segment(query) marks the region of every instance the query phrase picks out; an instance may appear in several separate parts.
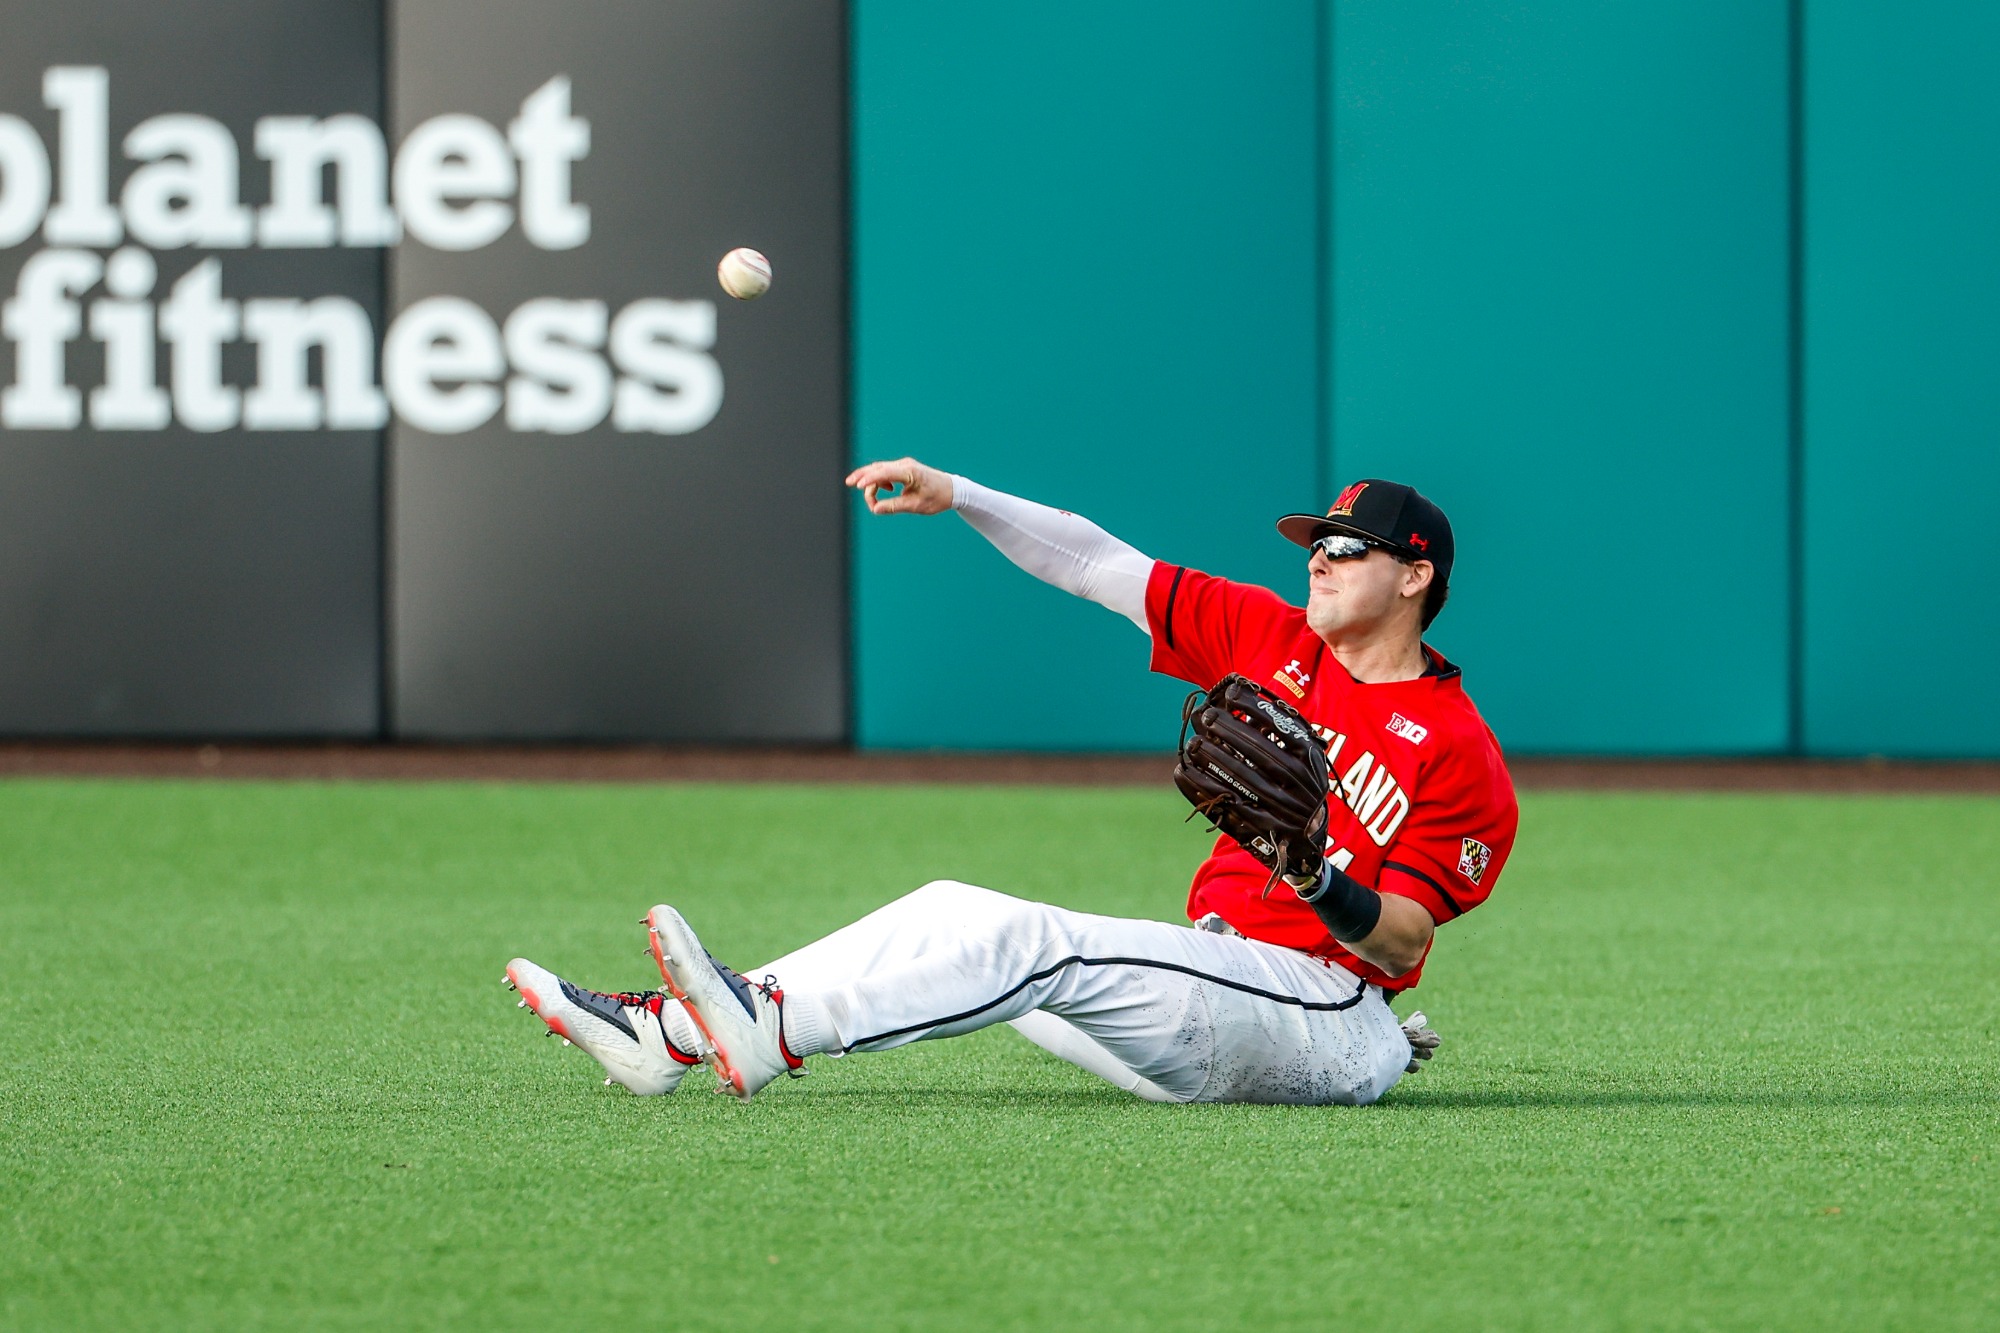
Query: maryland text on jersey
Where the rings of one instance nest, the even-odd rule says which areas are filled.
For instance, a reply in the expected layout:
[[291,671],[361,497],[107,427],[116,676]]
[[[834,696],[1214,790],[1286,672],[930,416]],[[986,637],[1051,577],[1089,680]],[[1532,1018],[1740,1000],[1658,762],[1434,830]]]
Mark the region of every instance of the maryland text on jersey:
[[1387,846],[1409,812],[1411,801],[1387,766],[1378,762],[1371,751],[1363,750],[1343,772],[1340,766],[1347,735],[1316,724],[1312,729],[1326,744],[1329,761],[1329,790],[1353,811],[1357,821],[1378,846]]

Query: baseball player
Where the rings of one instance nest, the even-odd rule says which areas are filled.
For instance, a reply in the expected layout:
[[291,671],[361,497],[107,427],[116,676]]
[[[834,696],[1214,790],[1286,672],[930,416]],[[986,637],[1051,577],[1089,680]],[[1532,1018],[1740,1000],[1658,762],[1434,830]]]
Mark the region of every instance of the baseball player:
[[[1213,692],[1189,702],[1195,744],[1183,743],[1183,790],[1222,828],[1244,829],[1243,814],[1279,823],[1273,837],[1223,834],[1192,880],[1185,925],[1091,915],[954,881],[936,881],[767,966],[741,974],[710,957],[691,925],[669,904],[652,908],[644,922],[665,989],[594,992],[517,958],[506,977],[551,1030],[596,1056],[611,1081],[643,1094],[671,1091],[695,1063],[710,1064],[723,1089],[747,1100],[780,1075],[802,1075],[811,1056],[880,1051],[1006,1022],[1047,1050],[1148,1100],[1372,1104],[1437,1046],[1420,1013],[1399,1025],[1388,1000],[1417,984],[1436,931],[1487,899],[1515,839],[1518,807],[1498,745],[1463,689],[1458,670],[1422,640],[1445,601],[1453,560],[1452,531],[1441,509],[1409,486],[1371,478],[1346,487],[1326,514],[1285,514],[1277,530],[1308,551],[1308,597],[1302,609],[1273,592],[1152,559],[1088,521],[905,459],[862,466],[847,479],[875,514],[958,514],[1024,571],[1122,615],[1152,640],[1152,667]],[[1252,788],[1303,762],[1313,787],[1290,828],[1278,805],[1256,808]]]

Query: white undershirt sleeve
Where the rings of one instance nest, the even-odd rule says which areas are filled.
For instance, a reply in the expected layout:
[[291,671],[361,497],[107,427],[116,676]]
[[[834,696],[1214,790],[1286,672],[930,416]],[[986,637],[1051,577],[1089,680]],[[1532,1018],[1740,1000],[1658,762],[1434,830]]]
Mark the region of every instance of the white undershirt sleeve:
[[954,475],[952,507],[1016,565],[1043,581],[1120,613],[1150,636],[1144,598],[1154,561],[1085,518],[988,488]]

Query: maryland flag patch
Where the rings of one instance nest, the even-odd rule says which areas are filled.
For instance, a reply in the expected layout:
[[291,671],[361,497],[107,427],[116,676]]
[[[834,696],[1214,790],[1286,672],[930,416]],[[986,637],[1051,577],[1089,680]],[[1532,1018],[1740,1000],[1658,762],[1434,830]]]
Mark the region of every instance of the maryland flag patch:
[[1475,885],[1479,884],[1492,857],[1489,846],[1473,838],[1463,838],[1461,856],[1458,868],[1460,872]]

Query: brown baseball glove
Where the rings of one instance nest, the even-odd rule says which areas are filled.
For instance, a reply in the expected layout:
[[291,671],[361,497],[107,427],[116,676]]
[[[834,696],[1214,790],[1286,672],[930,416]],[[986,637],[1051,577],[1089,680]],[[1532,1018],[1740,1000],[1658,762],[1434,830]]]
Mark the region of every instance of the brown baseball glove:
[[1248,679],[1232,673],[1210,690],[1192,693],[1184,706],[1175,784],[1195,809],[1272,871],[1265,893],[1283,876],[1299,882],[1316,878],[1322,868],[1329,811],[1329,773],[1326,752],[1299,711]]

